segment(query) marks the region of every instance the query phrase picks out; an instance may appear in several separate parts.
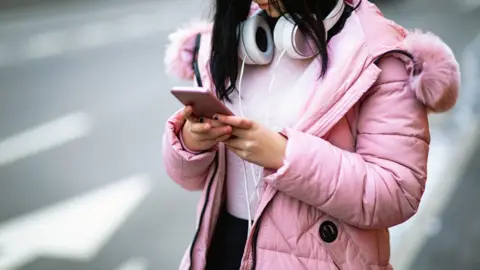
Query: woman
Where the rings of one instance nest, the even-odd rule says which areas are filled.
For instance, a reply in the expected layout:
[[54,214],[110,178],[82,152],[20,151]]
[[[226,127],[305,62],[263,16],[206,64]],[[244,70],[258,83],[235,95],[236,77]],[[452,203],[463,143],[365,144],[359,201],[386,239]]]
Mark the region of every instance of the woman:
[[[173,34],[166,61],[169,72],[187,79],[194,79],[193,62],[199,65],[198,82],[212,90],[234,112],[235,116],[216,115],[213,120],[193,116],[191,107],[183,108],[168,120],[163,149],[164,162],[169,176],[186,190],[202,190],[196,235],[181,264],[182,269],[390,269],[389,228],[407,220],[417,212],[427,179],[427,161],[430,138],[427,114],[431,112],[445,112],[453,107],[457,99],[459,84],[458,65],[450,49],[435,35],[409,32],[383,16],[376,6],[365,0],[336,1],[332,0],[257,0],[252,3],[247,0],[217,0],[213,25],[198,24]],[[195,52],[197,33],[202,35],[197,59]]]

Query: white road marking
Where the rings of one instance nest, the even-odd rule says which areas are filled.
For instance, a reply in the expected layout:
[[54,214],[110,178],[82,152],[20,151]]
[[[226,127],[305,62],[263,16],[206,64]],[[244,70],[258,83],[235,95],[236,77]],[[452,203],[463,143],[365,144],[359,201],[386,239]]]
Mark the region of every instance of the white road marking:
[[6,65],[8,61],[8,57],[7,46],[3,44],[0,44],[0,67]]
[[93,122],[90,116],[81,112],[80,112],[67,115],[63,117],[33,128],[22,133],[6,139],[0,142],[0,167],[14,162],[20,159],[28,157],[53,148],[58,147],[67,143],[81,138],[88,135],[91,131],[93,126]]
[[148,266],[149,264],[147,260],[143,258],[132,258],[130,259],[118,267],[116,270],[144,270],[148,269]]
[[463,5],[464,8],[467,9],[471,10],[479,7],[480,5],[480,0],[463,0],[459,1],[461,5]]
[[474,108],[477,101],[478,103],[478,85],[480,84],[480,80],[478,76],[480,73],[480,32],[466,47],[461,56],[461,61],[462,65],[461,68],[463,80],[462,83],[462,95],[460,101],[463,103],[457,104],[461,113],[458,114],[456,120],[465,125],[469,125],[470,121],[474,121]]
[[[36,18],[26,24],[27,18],[19,24],[14,22],[8,21],[0,25],[0,32],[3,31],[5,35],[18,36],[17,28],[25,28],[36,27],[35,24],[55,25],[55,29],[47,32],[34,35],[13,45],[21,49],[19,53],[12,56],[8,55],[8,61],[3,61],[0,54],[0,66],[6,66],[31,60],[57,56],[74,51],[94,49],[122,42],[150,37],[166,31],[174,30],[173,24],[186,23],[185,16],[179,16],[175,15],[178,10],[178,3],[174,1],[168,1],[161,4],[150,4],[134,5],[127,8],[123,6],[116,10],[107,9],[93,12],[89,11],[82,14],[72,14],[68,16],[55,14],[47,18]],[[199,17],[197,5],[191,4],[183,12]],[[83,25],[64,27],[65,22],[69,22],[76,19],[86,21]]]
[[104,245],[146,197],[151,189],[151,181],[147,175],[135,175],[130,177],[80,196],[31,213],[0,225],[0,269],[14,269],[19,268],[39,257],[45,257],[64,258],[88,261],[95,257]]
[[[19,16],[14,16],[11,18],[2,18],[2,14],[0,14],[0,32],[15,32],[19,30],[35,28],[41,26],[61,25],[66,21],[83,21],[81,20],[94,21],[119,17],[125,14],[153,12],[161,16],[163,14],[174,14],[172,11],[178,12],[179,6],[177,0],[166,0],[161,2],[155,1],[137,1],[129,3],[123,3],[116,5],[112,9],[112,4],[108,2],[103,3],[96,1],[94,8],[79,2],[78,8],[75,3],[70,4],[64,8],[55,8],[53,7],[48,10],[42,10],[39,12],[35,9],[25,11]],[[201,1],[197,0],[193,1],[190,0],[182,2],[183,7],[182,12],[186,12],[193,15],[197,14],[199,5]],[[198,5],[194,9],[188,7]]]
[[112,36],[111,38],[112,33],[115,28],[113,24],[104,22],[97,22],[99,23],[94,23],[86,25],[77,30],[75,34],[73,34],[77,43],[77,44],[72,45],[78,49],[82,49],[99,47],[107,45],[112,42]]
[[424,225],[426,228],[426,234],[428,238],[432,238],[436,236],[440,233],[443,226],[443,225],[439,217],[436,218],[431,220],[430,219],[429,223]]
[[[32,59],[38,59],[60,55],[75,50],[81,50],[92,49],[134,39],[138,39],[147,37],[159,32],[164,31],[169,28],[165,24],[161,22],[162,18],[161,14],[141,14],[131,15],[109,21],[101,21],[84,25],[76,28],[60,30],[38,34],[31,37],[28,41],[24,49],[24,56],[25,60]],[[0,64],[4,61],[0,57]]]
[[454,121],[458,127],[469,127],[473,122],[477,122],[477,116],[475,112],[479,104],[477,95],[478,93],[477,89],[480,82],[478,75],[480,72],[480,32],[465,48],[461,55],[460,61],[461,65],[462,79],[461,92],[455,110]]
[[[149,16],[145,14],[146,15],[131,15],[119,20],[119,24],[122,30],[124,39],[129,39],[146,37],[155,33],[159,31],[159,26],[157,26],[162,24],[152,15]],[[154,16],[158,17],[161,15],[157,14]]]
[[64,32],[58,31],[60,32],[51,32],[43,33],[32,36],[26,46],[25,50],[25,54],[26,58],[30,59],[34,59],[48,57],[61,54],[66,46],[65,42],[67,41]]

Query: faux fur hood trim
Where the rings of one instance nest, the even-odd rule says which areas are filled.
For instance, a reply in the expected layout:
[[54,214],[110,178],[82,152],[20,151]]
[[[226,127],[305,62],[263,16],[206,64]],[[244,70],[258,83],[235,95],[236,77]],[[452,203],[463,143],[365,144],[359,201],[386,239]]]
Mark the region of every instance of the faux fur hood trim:
[[449,110],[455,105],[458,98],[460,85],[460,74],[459,65],[451,49],[438,37],[431,33],[423,33],[419,30],[415,30],[407,35],[403,42],[407,51],[411,53],[414,59],[414,67],[409,81],[410,87],[415,93],[416,97],[433,112],[444,112]]
[[169,35],[167,47],[164,60],[167,74],[169,74],[181,79],[189,80],[193,80],[194,76],[194,72],[192,66],[196,35],[200,33],[206,33],[212,30],[212,24],[202,21],[197,21],[185,26],[186,27],[181,28]]

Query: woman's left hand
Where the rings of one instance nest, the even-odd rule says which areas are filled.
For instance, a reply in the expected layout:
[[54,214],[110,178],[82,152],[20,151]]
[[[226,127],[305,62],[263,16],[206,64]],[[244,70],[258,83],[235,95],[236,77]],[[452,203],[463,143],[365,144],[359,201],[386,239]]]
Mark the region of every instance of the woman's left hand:
[[280,134],[271,130],[256,122],[243,117],[218,115],[216,117],[218,121],[233,127],[232,137],[224,142],[227,148],[243,159],[250,162],[269,169],[278,169],[283,166],[287,142],[286,138]]

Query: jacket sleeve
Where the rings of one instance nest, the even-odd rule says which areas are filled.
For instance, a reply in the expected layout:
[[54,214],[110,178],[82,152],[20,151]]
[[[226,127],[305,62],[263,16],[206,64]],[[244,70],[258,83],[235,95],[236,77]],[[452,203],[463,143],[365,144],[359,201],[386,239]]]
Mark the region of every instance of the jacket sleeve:
[[293,130],[286,130],[285,134],[288,138],[284,166],[266,178],[276,189],[316,207],[331,216],[358,227],[369,228],[387,228],[404,222],[416,213],[424,190],[426,179],[427,159],[429,148],[429,136],[427,113],[425,106],[416,99],[414,93],[407,86],[408,75],[404,75],[401,79],[378,81],[368,92],[359,106],[357,143],[355,153],[343,150],[320,138]]
[[213,164],[217,148],[211,149],[210,151],[199,153],[195,153],[190,151],[183,146],[180,137],[180,133],[183,126],[183,122],[179,111],[172,116],[167,122],[165,132],[163,138],[163,144],[162,153],[163,161],[167,174],[177,183],[184,188],[191,191],[200,190],[204,187],[210,166]]

